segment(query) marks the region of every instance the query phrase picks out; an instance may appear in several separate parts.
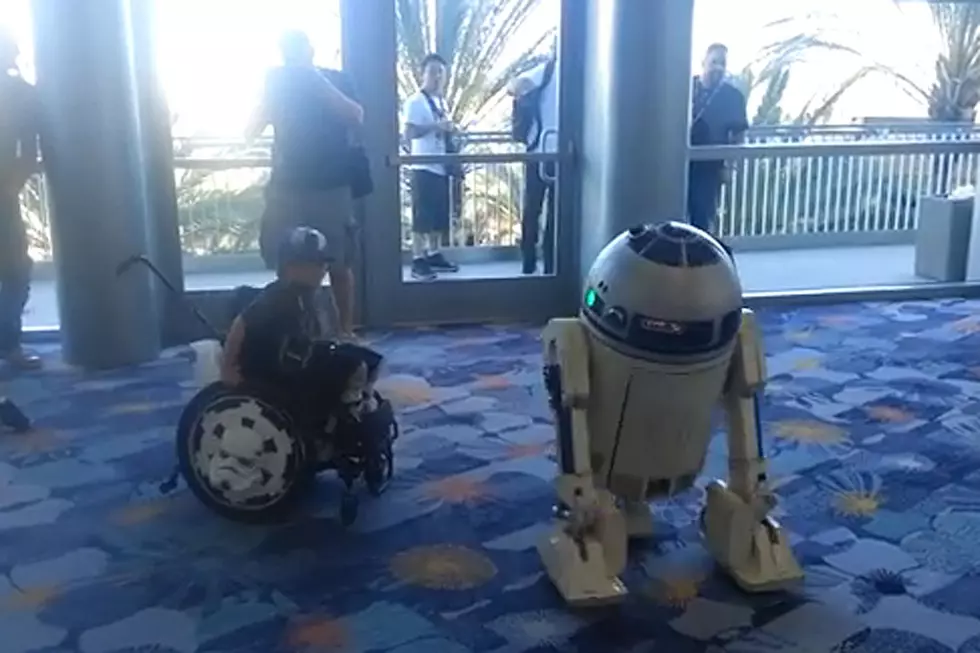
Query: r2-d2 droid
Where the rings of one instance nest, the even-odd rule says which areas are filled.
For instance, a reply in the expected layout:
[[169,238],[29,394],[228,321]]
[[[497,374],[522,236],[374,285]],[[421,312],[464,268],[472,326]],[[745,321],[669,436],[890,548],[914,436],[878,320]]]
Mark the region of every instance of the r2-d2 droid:
[[701,523],[708,551],[745,591],[777,590],[803,577],[780,526],[768,514],[776,503],[767,485],[759,425],[759,399],[767,373],[754,313],[742,307],[741,288],[731,258],[716,239],[686,224],[672,222],[629,229],[601,251],[590,271],[579,317],[552,320],[544,330],[545,378],[556,419],[560,472],[557,481],[556,522],[537,547],[548,573],[567,602],[574,605],[606,604],[623,598],[628,591],[619,578],[626,565],[628,539],[651,535],[653,526],[648,500],[677,493],[691,487],[702,470],[710,438],[713,409],[720,404],[728,416],[729,480],[709,483]]

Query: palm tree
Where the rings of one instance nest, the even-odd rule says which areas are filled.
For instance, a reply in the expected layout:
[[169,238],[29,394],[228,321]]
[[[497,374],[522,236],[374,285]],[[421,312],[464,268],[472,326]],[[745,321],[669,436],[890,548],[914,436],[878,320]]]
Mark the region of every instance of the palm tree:
[[[970,2],[918,3],[904,3],[899,0],[878,0],[881,4],[881,16],[876,25],[855,25],[855,20],[838,14],[817,12],[778,21],[769,26],[772,30],[789,30],[789,34],[762,49],[760,60],[765,63],[762,76],[768,79],[819,52],[834,54],[840,61],[839,74],[830,97],[834,102],[863,80],[873,76],[889,77],[910,97],[922,104],[928,119],[939,122],[974,122],[980,97],[980,5]],[[935,58],[921,57],[929,64],[900,66],[883,60],[862,41],[861,30],[870,28],[880,33],[889,33],[895,42],[908,42],[909,50],[935,51]],[[918,11],[927,11],[931,25],[923,25]]]

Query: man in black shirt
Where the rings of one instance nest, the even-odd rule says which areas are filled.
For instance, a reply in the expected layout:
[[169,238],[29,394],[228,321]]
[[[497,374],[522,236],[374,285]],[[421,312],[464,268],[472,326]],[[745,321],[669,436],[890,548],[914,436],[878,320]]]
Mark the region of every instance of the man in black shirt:
[[22,316],[29,296],[32,262],[28,250],[28,239],[20,208],[20,194],[29,178],[39,170],[38,157],[38,123],[39,109],[34,87],[22,78],[17,67],[18,47],[9,35],[0,32],[0,356],[14,367],[22,369],[38,369],[41,360],[36,356],[25,353],[21,346]]
[[[693,79],[691,135],[691,146],[725,145],[741,143],[748,128],[746,100],[741,92],[725,80],[727,68],[727,47],[717,43],[708,47],[704,61],[702,73]],[[709,232],[714,229],[721,187],[725,177],[726,167],[724,161],[698,161],[690,163],[688,186],[688,216],[692,225]]]
[[352,262],[354,251],[354,215],[351,185],[353,178],[353,158],[358,133],[363,121],[363,112],[350,79],[341,72],[317,68],[313,63],[314,51],[307,36],[301,32],[287,32],[279,42],[284,64],[268,73],[260,107],[248,130],[249,139],[255,138],[271,123],[274,131],[271,176],[266,194],[266,211],[262,221],[262,250],[268,268],[276,268],[275,245],[284,231],[296,226],[310,226],[326,236],[332,259],[329,270],[340,336],[353,336],[354,296]]
[[222,381],[233,386],[245,383],[255,387],[272,389],[303,413],[315,413],[319,405],[328,410],[338,403],[356,403],[377,371],[382,357],[368,348],[325,340],[316,304],[317,294],[331,261],[328,239],[314,228],[300,227],[288,232],[277,250],[277,279],[263,289],[256,299],[234,320],[225,342],[222,366]]

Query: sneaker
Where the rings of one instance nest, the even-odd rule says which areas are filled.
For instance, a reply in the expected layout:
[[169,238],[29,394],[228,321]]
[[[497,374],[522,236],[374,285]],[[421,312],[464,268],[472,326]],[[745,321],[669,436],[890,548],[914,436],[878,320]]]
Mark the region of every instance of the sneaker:
[[40,357],[19,348],[5,354],[3,358],[10,366],[19,371],[31,371],[41,369],[42,365],[42,361]]
[[411,274],[416,280],[427,281],[435,280],[437,276],[427,258],[416,258],[412,260],[411,269]]
[[427,263],[434,272],[459,272],[459,266],[447,260],[441,252],[437,252],[429,255],[426,259]]

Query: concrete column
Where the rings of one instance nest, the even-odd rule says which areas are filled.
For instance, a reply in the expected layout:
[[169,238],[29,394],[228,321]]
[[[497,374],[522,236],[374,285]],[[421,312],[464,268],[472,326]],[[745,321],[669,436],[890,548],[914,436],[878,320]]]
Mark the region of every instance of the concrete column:
[[361,227],[362,264],[357,273],[362,324],[370,326],[397,322],[400,318],[398,296],[402,279],[400,222],[391,218],[400,212],[400,178],[398,168],[388,164],[387,157],[399,154],[399,111],[397,75],[397,36],[395,7],[393,3],[364,0],[341,0],[341,12],[344,71],[352,77],[365,112],[363,143],[369,158],[374,182],[374,192],[365,198],[358,209]]
[[[144,155],[147,201],[147,253],[176,289],[182,292],[184,288],[183,255],[179,231],[175,178],[173,138],[171,128],[171,113],[159,75],[155,33],[155,10],[158,0],[131,0],[134,55],[141,132]],[[195,338],[198,324],[190,319],[184,299],[165,288],[156,278],[152,278],[156,308],[160,319],[161,340],[164,347],[185,343]]]
[[68,363],[87,368],[106,368],[130,365],[154,359],[161,349],[157,316],[150,277],[138,268],[119,278],[115,268],[131,255],[148,253],[146,166],[132,28],[133,10],[131,0],[87,0],[79,3],[60,0],[33,0],[36,66],[43,121],[42,148],[52,207],[51,223],[64,355]]
[[693,10],[694,0],[587,0],[588,6],[583,8],[585,26],[583,114],[580,129],[578,172],[580,176],[580,239],[581,270],[584,274],[599,251],[619,233],[633,224],[683,219],[686,212],[687,156],[690,103]]

